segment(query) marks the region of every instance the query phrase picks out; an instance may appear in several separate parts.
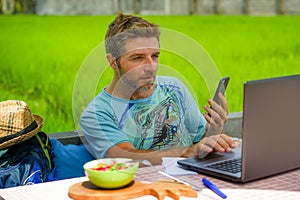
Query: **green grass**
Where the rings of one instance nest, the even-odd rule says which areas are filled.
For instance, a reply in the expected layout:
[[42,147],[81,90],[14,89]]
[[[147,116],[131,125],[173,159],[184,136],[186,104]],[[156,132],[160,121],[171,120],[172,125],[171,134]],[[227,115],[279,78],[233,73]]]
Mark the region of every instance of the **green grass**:
[[[74,82],[78,71],[85,58],[103,40],[107,26],[114,16],[0,16],[0,101],[11,99],[21,99],[28,103],[33,113],[41,114],[45,121],[43,129],[47,133],[74,130],[74,125],[72,111],[72,95]],[[216,64],[222,76],[229,75],[231,79],[226,95],[231,112],[242,110],[243,83],[248,80],[273,77],[300,73],[300,29],[299,25],[300,21],[300,16],[275,16],[271,17],[237,16],[145,16],[145,18],[163,27],[181,32],[192,38],[204,47]],[[186,67],[190,63],[179,57],[166,52],[159,58],[163,64],[173,67],[187,78],[198,96],[201,109],[208,97],[206,93],[201,93],[203,85],[199,84],[192,70]],[[98,91],[109,82],[111,73],[109,69],[96,91]]]

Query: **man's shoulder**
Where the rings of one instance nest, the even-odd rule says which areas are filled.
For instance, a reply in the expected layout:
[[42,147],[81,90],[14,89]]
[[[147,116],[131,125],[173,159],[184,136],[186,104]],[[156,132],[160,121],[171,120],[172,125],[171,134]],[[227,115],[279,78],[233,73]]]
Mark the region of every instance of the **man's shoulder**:
[[110,101],[109,101],[111,97],[109,96],[105,90],[104,88],[100,93],[91,100],[87,105],[85,111],[91,111],[100,110],[106,108],[107,108],[107,103],[108,105]]

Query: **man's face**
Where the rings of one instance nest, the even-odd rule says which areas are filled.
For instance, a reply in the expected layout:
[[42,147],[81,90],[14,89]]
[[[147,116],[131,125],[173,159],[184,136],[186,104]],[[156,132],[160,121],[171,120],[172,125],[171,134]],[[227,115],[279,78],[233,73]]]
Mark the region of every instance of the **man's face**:
[[137,38],[131,39],[127,41],[124,47],[125,53],[121,55],[119,65],[119,73],[120,79],[123,83],[130,87],[140,91],[147,90],[151,89],[155,82],[155,78],[157,73],[158,63],[159,54],[160,54],[158,38],[152,37],[150,38]]

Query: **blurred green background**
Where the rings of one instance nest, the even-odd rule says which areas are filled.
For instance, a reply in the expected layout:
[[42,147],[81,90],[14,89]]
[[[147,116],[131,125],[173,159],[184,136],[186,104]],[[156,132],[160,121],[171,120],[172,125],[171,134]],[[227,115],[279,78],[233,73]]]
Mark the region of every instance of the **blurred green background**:
[[[102,42],[109,23],[113,20],[114,16],[49,16],[15,15],[13,16],[0,16],[0,101],[11,99],[19,99],[27,102],[32,112],[41,115],[45,121],[43,130],[48,133],[75,130],[72,112],[72,92],[77,73],[84,60],[95,47]],[[230,75],[231,79],[226,94],[230,112],[242,111],[243,85],[245,81],[300,73],[300,25],[300,16],[215,16],[144,16],[144,18],[158,24],[162,27],[178,31],[190,37],[203,46],[214,61],[222,76]],[[193,72],[189,72],[185,65],[189,65],[182,59],[175,58],[172,54],[162,53],[160,60],[164,65],[171,66],[184,74],[189,81],[199,97],[199,106],[201,110],[209,97],[208,93],[201,94],[200,80],[194,77]],[[108,70],[105,78],[98,84],[97,93],[108,83],[112,72]]]

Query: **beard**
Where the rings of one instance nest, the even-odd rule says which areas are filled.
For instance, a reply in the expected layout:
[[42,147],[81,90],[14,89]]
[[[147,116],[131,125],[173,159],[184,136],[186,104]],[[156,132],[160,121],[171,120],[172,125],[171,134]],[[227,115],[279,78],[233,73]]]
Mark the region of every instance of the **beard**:
[[127,78],[128,77],[120,76],[120,80],[122,83],[124,85],[134,90],[135,91],[146,91],[151,89],[155,83],[155,77],[153,77],[153,81],[143,82],[145,83],[140,83],[137,81],[132,80]]
[[152,86],[153,88],[154,82],[155,81],[151,82],[150,82],[143,85],[137,88],[136,91],[140,92],[143,91],[151,90]]
[[139,74],[138,68],[132,69],[131,71],[123,73],[125,72],[122,71],[122,67],[118,66],[119,70],[119,79],[123,85],[137,92],[146,91],[152,89],[153,85],[155,84],[156,76],[156,72],[151,71],[147,71],[142,77],[138,77],[134,75]]

